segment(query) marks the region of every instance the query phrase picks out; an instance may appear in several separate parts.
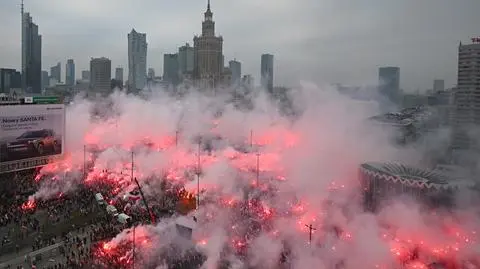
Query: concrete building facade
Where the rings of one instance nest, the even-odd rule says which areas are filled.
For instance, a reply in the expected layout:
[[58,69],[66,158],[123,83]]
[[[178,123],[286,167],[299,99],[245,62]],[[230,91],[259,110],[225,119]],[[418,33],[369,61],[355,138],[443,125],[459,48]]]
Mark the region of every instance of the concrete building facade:
[[57,83],[61,83],[61,63],[59,62],[58,61],[57,65],[51,67],[50,70],[50,77],[55,80],[56,80]]
[[41,74],[42,74],[41,81],[42,87],[42,91],[46,89],[49,85],[49,82],[50,80],[48,71],[42,71]]
[[189,45],[191,44],[187,43],[185,45],[179,48],[178,55],[179,69],[182,75],[185,74],[192,74],[194,70],[194,48]]
[[18,71],[14,69],[0,68],[0,94],[10,95],[12,89],[20,89],[22,86],[21,73]]
[[454,162],[467,165],[476,165],[468,162],[473,161],[472,155],[477,157],[480,152],[479,137],[480,131],[480,42],[474,42],[471,44],[464,44],[460,43],[458,50],[458,69],[457,86],[453,91],[453,97],[451,113],[451,121],[452,133],[451,144]]
[[261,57],[261,86],[266,89],[271,93],[273,93],[273,89],[274,69],[274,56],[270,54],[263,54]]
[[241,81],[242,77],[241,76],[241,64],[238,60],[237,62],[235,59],[229,62],[229,68],[231,72],[232,76],[231,78],[232,82],[234,85],[238,85]]
[[399,104],[400,100],[400,67],[380,67],[378,72],[379,76],[379,93],[388,100],[394,104]]
[[179,67],[178,54],[164,54],[163,77],[163,81],[168,83],[170,84],[177,85],[179,82]]
[[128,78],[129,86],[128,84],[129,90],[134,91],[141,90],[145,87],[146,83],[147,69],[147,46],[148,46],[145,33],[140,33],[133,29],[128,35],[128,71],[129,73]]
[[124,71],[122,67],[117,67],[115,70],[115,80],[123,85],[124,80],[123,79],[123,75]]
[[252,75],[248,74],[242,77],[242,84],[246,87],[250,89],[252,89],[254,86],[254,79]]
[[90,88],[92,92],[104,96],[108,95],[111,91],[111,60],[107,58],[104,57],[100,58],[92,58],[90,62]]
[[83,70],[82,73],[82,80],[87,81],[91,80],[90,79],[90,71],[88,70]]
[[150,80],[155,78],[155,69],[153,68],[149,68],[148,71],[147,78],[150,79]]
[[434,79],[433,88],[433,92],[443,92],[445,89],[445,85],[444,80],[436,79],[435,81]]
[[197,86],[201,88],[215,88],[222,82],[223,64],[223,38],[220,36],[215,36],[215,23],[213,20],[213,14],[210,7],[210,1],[208,1],[207,10],[204,14],[204,20],[202,23],[202,36],[194,36],[194,64],[193,77]]
[[33,23],[32,18],[29,13],[23,13],[23,3],[22,6],[22,79],[22,87],[23,91],[40,95],[41,91],[42,44],[42,37],[39,33],[37,24]]
[[65,81],[66,85],[71,86],[73,86],[75,83],[75,64],[73,59],[68,59],[66,65],[66,76]]

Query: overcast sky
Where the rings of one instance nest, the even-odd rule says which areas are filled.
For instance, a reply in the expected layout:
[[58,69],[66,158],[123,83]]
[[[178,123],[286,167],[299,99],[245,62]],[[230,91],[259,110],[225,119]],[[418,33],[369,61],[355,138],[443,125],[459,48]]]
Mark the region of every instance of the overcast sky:
[[[456,79],[457,49],[459,41],[468,42],[472,36],[480,36],[480,0],[239,0],[211,0],[217,34],[223,35],[225,62],[235,58],[242,62],[242,74],[252,74],[258,82],[261,53],[270,53],[275,55],[275,85],[296,85],[301,79],[321,83],[371,84],[377,80],[377,67],[387,65],[401,67],[401,87],[408,91],[431,88],[435,78],[445,79],[447,86],[454,85]],[[206,6],[206,0],[25,0],[25,10],[30,12],[43,37],[43,70],[50,70],[50,66],[60,61],[64,80],[66,59],[71,58],[75,59],[77,78],[82,70],[88,69],[89,58],[103,56],[112,59],[112,68],[123,66],[127,78],[127,34],[132,28],[147,33],[148,51],[148,67],[153,67],[160,76],[163,71],[163,54],[176,52],[178,47],[187,42],[193,44],[193,35],[201,33],[201,23]],[[20,68],[20,0],[1,0],[0,17],[0,67]]]

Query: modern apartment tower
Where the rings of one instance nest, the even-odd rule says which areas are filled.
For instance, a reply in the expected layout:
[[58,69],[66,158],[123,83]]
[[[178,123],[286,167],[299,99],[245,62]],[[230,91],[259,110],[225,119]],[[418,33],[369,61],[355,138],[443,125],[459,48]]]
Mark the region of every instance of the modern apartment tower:
[[32,18],[29,13],[24,13],[24,6],[22,0],[21,8],[22,22],[21,26],[22,30],[21,45],[22,53],[21,51],[22,59],[22,89],[26,92],[37,94],[41,93],[41,74],[42,42],[42,38],[39,34],[38,27],[32,20]]
[[62,82],[61,81],[61,64],[59,61],[56,65],[51,67],[50,70],[50,77],[56,81],[58,83]]
[[395,104],[399,104],[400,100],[399,101],[400,95],[400,85],[399,87],[400,79],[400,67],[380,67],[378,72],[379,76],[379,93],[392,103]]
[[155,77],[155,69],[153,68],[148,68],[148,72],[147,75],[148,79],[154,79]]
[[42,90],[44,90],[49,86],[49,82],[50,80],[48,71],[42,71],[41,74],[42,74],[41,77]]
[[146,33],[138,33],[133,29],[128,35],[128,73],[129,71],[128,80],[129,84],[128,86],[130,91],[134,91],[141,90],[145,87],[146,83],[147,67],[147,48]]
[[452,135],[451,144],[454,161],[460,164],[464,164],[470,160],[474,159],[473,156],[478,157],[480,153],[480,147],[478,137],[478,131],[480,127],[480,64],[480,39],[473,38],[471,44],[464,44],[460,43],[458,50],[458,69],[457,86],[454,90],[453,95],[453,102],[451,114]]
[[90,71],[88,70],[83,70],[82,73],[82,80],[89,81],[90,79]]
[[444,80],[436,79],[435,81],[434,79],[433,90],[435,92],[441,92],[445,90],[445,85]]
[[178,53],[178,57],[179,69],[182,75],[189,74],[193,74],[194,66],[194,48],[189,45],[191,44],[187,43],[185,45],[180,47]]
[[107,96],[111,91],[111,60],[107,58],[103,57],[101,58],[92,58],[90,62],[90,87],[92,92],[99,94],[103,96]]
[[21,89],[21,73],[14,69],[10,69],[0,68],[0,93],[8,95],[12,93],[13,90],[16,90]]
[[115,80],[123,85],[123,75],[124,71],[122,67],[117,67],[115,70]]
[[75,64],[73,59],[68,59],[66,65],[66,76],[65,81],[68,86],[73,86],[75,83]]
[[235,60],[229,62],[229,68],[232,74],[232,75],[231,79],[233,84],[236,85],[240,83],[241,81],[241,63]]
[[274,69],[274,56],[270,54],[263,54],[261,57],[261,83],[262,87],[268,90],[268,92],[273,93],[273,89]]
[[173,85],[177,85],[179,82],[179,67],[178,54],[164,54],[163,76],[163,80],[168,83]]

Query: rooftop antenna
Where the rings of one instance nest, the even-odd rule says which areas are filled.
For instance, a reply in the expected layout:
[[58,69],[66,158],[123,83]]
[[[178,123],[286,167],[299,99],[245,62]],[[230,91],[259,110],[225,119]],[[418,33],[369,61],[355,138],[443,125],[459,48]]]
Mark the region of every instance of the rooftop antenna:
[[22,84],[21,82],[22,90],[25,91],[26,87],[25,71],[25,67],[24,60],[25,62],[24,56],[25,58],[24,51],[24,41],[25,43],[24,37],[25,33],[24,35],[24,0],[21,0],[21,56],[21,78]]

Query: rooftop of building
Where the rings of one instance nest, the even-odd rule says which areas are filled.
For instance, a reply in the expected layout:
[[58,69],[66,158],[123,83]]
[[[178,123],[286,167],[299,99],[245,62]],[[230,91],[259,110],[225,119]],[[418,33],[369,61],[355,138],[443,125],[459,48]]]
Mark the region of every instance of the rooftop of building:
[[91,60],[92,61],[110,61],[110,59],[105,57],[100,57],[96,58],[92,57]]
[[428,108],[423,106],[418,107],[406,108],[398,112],[391,112],[371,117],[368,119],[375,121],[379,123],[392,125],[397,126],[407,126],[419,122],[426,120],[433,114]]
[[459,46],[461,47],[474,48],[480,48],[480,37],[475,37],[471,38],[469,43],[464,43],[460,42]]

